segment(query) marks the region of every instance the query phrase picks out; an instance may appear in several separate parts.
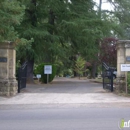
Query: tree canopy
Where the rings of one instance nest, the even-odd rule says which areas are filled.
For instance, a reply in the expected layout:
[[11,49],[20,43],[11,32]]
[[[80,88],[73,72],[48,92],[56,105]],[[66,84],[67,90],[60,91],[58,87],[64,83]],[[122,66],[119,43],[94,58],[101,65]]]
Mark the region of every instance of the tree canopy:
[[26,7],[24,19],[20,27],[19,25],[17,29],[21,37],[23,37],[29,40],[32,38],[34,39],[34,43],[32,44],[32,48],[34,51],[36,58],[36,59],[43,60],[50,62],[54,62],[57,55],[64,56],[65,51],[69,50],[68,51],[67,53],[73,53],[72,55],[74,54],[81,53],[85,55],[91,55],[91,56],[95,53],[94,50],[97,51],[97,46],[95,46],[96,40],[100,38],[103,33],[102,34],[101,28],[103,25],[102,21],[97,17],[96,11],[92,8],[94,7],[94,3],[90,0],[89,1],[83,0],[82,1],[78,0],[73,1],[73,0],[70,2],[62,0],[61,1],[57,0],[58,1],[46,0],[41,1],[39,0],[32,0],[31,2],[29,1],[24,1],[23,3]]
[[[18,43],[16,48],[17,52],[17,59],[21,61],[21,63],[28,59],[29,70],[32,77],[33,67],[34,63],[46,62],[55,63],[61,63],[67,66],[73,66],[73,60],[77,54],[84,58],[87,61],[94,61],[99,60],[97,56],[99,51],[100,46],[100,41],[105,38],[108,37],[130,38],[129,26],[129,22],[130,4],[129,0],[106,0],[113,5],[114,9],[110,11],[111,10],[102,10],[101,8],[102,0],[99,0],[98,10],[95,10],[96,3],[92,0],[41,0],[6,0],[1,0],[0,3],[0,41],[4,40],[15,41]],[[107,41],[106,44],[107,47]]]

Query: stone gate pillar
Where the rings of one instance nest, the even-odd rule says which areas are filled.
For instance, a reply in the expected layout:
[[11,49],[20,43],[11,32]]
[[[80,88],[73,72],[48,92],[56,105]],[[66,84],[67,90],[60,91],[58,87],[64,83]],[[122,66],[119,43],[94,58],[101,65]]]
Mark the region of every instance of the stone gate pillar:
[[130,64],[130,40],[119,40],[117,43],[117,79],[118,89],[121,90],[125,90],[126,88],[124,87],[126,87],[125,83],[126,85],[125,80],[125,72],[121,71],[121,64]]
[[14,47],[15,47],[15,43],[11,42],[3,42],[5,43],[0,43],[0,95],[3,96],[12,96],[16,94],[17,92],[18,87],[15,75],[16,61],[16,53]]

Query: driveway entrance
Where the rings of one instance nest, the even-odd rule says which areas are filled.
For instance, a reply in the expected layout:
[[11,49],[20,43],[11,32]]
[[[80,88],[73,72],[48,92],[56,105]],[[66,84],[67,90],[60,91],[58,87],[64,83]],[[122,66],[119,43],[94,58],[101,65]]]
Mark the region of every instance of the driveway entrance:
[[70,93],[75,94],[80,93],[78,94],[85,93],[102,93],[107,92],[103,89],[102,84],[98,83],[90,82],[89,79],[85,80],[80,80],[77,78],[71,78],[57,77],[59,78],[55,78],[53,82],[48,84],[27,84],[27,88],[26,88],[22,90],[21,91],[21,92],[26,93]]
[[[90,82],[89,80],[82,80],[67,78],[55,78],[53,82],[49,84],[28,84],[26,88],[21,91],[21,93],[17,94],[15,97],[9,98],[0,97],[0,105],[3,104],[15,104],[19,105],[26,104],[41,104],[39,105],[46,104],[54,104],[52,105],[61,104],[94,104],[92,105],[101,104],[106,104],[106,106],[113,106],[114,104],[120,104],[124,103],[129,105],[130,103],[130,98],[128,97],[119,96],[113,93],[107,91],[102,89],[102,84]],[[111,104],[112,103],[113,105],[109,105],[107,104]]]

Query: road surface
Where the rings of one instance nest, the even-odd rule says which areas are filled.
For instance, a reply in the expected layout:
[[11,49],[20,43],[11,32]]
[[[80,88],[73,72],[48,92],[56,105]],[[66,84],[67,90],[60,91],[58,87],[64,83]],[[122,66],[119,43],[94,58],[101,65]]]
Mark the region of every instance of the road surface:
[[128,107],[98,107],[78,106],[74,105],[76,106],[70,105],[72,106],[67,105],[63,107],[59,106],[54,106],[48,107],[44,106],[40,107],[35,107],[35,105],[28,107],[25,106],[20,108],[14,107],[12,108],[0,109],[0,130],[119,130],[118,125],[118,124],[121,120],[123,117],[126,121],[130,120],[130,108]]

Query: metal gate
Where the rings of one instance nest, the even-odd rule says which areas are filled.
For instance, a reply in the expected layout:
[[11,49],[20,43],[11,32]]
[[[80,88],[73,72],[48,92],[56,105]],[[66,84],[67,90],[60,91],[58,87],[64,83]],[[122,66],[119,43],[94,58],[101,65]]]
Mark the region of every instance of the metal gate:
[[103,88],[105,89],[109,89],[112,93],[113,91],[113,71],[114,71],[113,67],[109,67],[104,61],[102,64],[102,70],[103,84]]
[[20,93],[20,91],[22,88],[26,88],[26,84],[27,70],[27,62],[24,62],[22,66],[19,68],[18,69],[18,93]]

